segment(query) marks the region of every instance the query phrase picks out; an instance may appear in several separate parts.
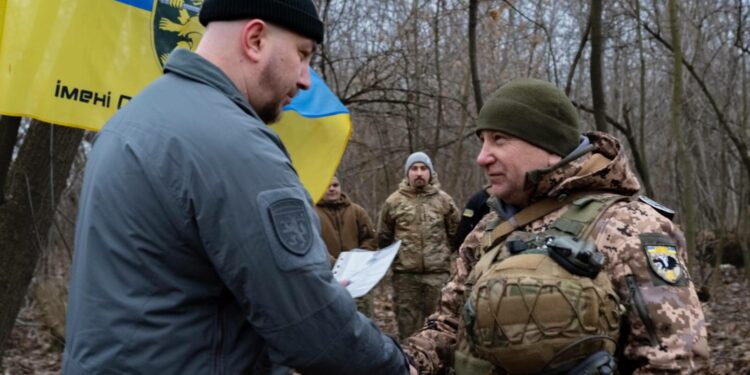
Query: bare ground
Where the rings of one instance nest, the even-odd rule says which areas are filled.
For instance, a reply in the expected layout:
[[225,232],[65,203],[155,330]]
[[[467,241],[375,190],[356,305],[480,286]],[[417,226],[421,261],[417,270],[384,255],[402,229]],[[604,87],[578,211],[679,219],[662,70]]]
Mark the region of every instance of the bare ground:
[[[721,375],[750,374],[750,292],[741,272],[731,270],[723,274],[723,282],[712,294],[711,300],[703,305],[708,324],[709,340],[711,351],[710,368],[703,373]],[[31,302],[24,307],[16,321],[16,325],[6,346],[6,352],[0,369],[0,373],[5,375],[58,374],[61,366],[63,342],[42,325],[41,310],[35,303]],[[393,312],[391,298],[392,293],[388,285],[382,285],[375,292],[375,320],[384,332],[392,335],[396,334],[395,316]]]

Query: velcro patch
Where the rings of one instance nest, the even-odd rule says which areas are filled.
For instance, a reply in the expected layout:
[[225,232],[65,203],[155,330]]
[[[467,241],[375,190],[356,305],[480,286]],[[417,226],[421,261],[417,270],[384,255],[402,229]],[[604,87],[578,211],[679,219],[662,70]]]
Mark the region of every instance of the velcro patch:
[[648,197],[640,195],[638,200],[646,204],[647,204],[653,208],[668,219],[671,220],[675,217],[675,211],[655,201]]
[[681,286],[686,285],[685,270],[684,266],[680,263],[677,251],[677,247],[671,239],[665,235],[653,233],[641,234],[641,240],[644,251],[646,254],[649,267],[658,278],[671,285],[676,285]]
[[305,255],[311,247],[313,239],[312,227],[303,202],[299,199],[287,198],[271,203],[268,209],[274,231],[279,241],[287,251],[300,256]]
[[474,215],[474,211],[472,209],[468,209],[468,208],[463,211],[463,216],[469,218],[473,217]]

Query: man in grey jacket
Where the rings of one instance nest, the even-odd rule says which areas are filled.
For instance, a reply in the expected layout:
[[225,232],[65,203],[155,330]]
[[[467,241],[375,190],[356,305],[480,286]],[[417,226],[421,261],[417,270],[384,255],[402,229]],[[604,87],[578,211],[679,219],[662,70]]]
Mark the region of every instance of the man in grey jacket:
[[323,41],[323,27],[311,0],[206,0],[199,19],[207,28],[196,53],[177,49],[165,64],[164,75],[145,89],[107,123],[88,157],[76,231],[76,247],[70,287],[63,374],[268,374],[285,365],[306,374],[405,374],[409,367],[399,346],[357,311],[349,294],[333,279],[315,211],[278,137],[264,124],[275,120],[298,90],[310,87],[309,64],[316,43]]

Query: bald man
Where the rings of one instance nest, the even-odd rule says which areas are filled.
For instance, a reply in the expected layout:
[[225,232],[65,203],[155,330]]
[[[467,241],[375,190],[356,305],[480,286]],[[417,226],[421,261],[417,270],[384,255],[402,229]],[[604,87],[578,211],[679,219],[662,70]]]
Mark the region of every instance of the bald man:
[[311,0],[206,0],[199,17],[207,28],[196,53],[181,49],[173,51],[164,68],[165,74],[145,89],[106,124],[88,158],[76,232],[76,244],[68,309],[63,374],[123,373],[134,374],[263,374],[288,372],[283,366],[308,374],[408,374],[409,367],[399,346],[357,311],[349,294],[334,280],[312,202],[301,183],[278,136],[268,128],[299,90],[310,87],[309,63],[317,43],[323,40],[323,26]]

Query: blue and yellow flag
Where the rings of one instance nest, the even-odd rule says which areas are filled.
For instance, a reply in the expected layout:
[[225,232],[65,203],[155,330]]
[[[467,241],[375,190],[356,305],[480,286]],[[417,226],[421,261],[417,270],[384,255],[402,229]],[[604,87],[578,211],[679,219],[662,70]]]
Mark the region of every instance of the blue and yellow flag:
[[[0,114],[31,117],[47,122],[97,131],[120,108],[150,82],[159,76],[167,56],[176,47],[195,49],[203,33],[197,14],[204,0],[0,0]],[[318,77],[314,75],[311,90],[301,91],[286,108],[279,122],[272,126],[280,135],[288,150],[303,183],[315,201],[322,197],[339,163],[351,133],[350,113]]]
[[329,185],[331,179],[334,175],[347,144],[351,133],[351,124],[349,111],[311,68],[311,86],[309,90],[300,91],[285,108],[279,121],[271,126],[280,136],[289,151],[292,161],[303,183],[316,202],[322,198]]

